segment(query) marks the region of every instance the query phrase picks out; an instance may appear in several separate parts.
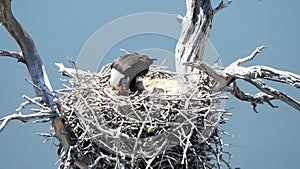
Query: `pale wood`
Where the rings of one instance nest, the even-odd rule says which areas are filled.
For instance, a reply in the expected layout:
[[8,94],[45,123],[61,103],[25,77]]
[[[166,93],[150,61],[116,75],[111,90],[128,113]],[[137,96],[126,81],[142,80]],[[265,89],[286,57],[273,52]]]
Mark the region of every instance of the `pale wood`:
[[213,19],[215,14],[228,6],[232,2],[223,3],[223,0],[214,10],[211,4],[211,0],[186,0],[186,15],[183,17],[177,14],[177,19],[181,26],[181,34],[178,40],[175,51],[175,60],[176,72],[184,74],[185,73],[189,73],[198,72],[198,70],[191,67],[186,67],[183,63],[187,62],[198,61],[202,61],[207,42],[211,32]]
[[[206,73],[211,77],[217,80],[219,84],[212,90],[217,91],[230,92],[236,97],[241,100],[249,102],[252,104],[254,111],[258,112],[255,108],[257,104],[261,104],[267,102],[272,108],[277,108],[277,106],[272,105],[270,101],[273,100],[280,100],[299,111],[300,111],[300,103],[296,100],[290,96],[284,93],[265,84],[262,80],[263,79],[282,83],[287,84],[296,88],[300,88],[300,75],[286,71],[279,70],[265,66],[258,66],[244,67],[240,65],[254,59],[256,55],[260,53],[266,46],[260,46],[253,51],[252,54],[246,57],[239,59],[223,69],[224,70],[215,69],[210,65],[203,61],[192,62],[188,62],[185,64],[194,67]],[[263,93],[259,93],[254,96],[243,92],[239,89],[235,83],[232,88],[231,83],[237,79],[241,79],[246,81],[258,88]]]
[[[56,104],[54,101],[56,97],[52,92],[52,88],[49,80],[44,66],[40,56],[37,51],[36,46],[34,42],[30,36],[20,24],[16,19],[13,14],[11,8],[11,0],[0,0],[0,20],[2,24],[10,34],[14,38],[21,49],[21,53],[1,51],[0,55],[15,58],[22,62],[26,65],[31,78],[32,84],[35,90],[37,96],[42,98],[43,102],[47,104],[50,108],[49,114],[38,114],[26,115],[14,114],[5,118],[1,124],[1,130],[5,127],[10,120],[18,119],[23,121],[26,120],[49,117],[51,121],[51,124],[54,129],[55,135],[60,142],[63,146],[65,152],[69,151],[72,147],[71,132],[66,123],[64,123],[58,109]],[[75,161],[75,165],[81,168],[87,168],[88,166],[86,162],[82,160]]]

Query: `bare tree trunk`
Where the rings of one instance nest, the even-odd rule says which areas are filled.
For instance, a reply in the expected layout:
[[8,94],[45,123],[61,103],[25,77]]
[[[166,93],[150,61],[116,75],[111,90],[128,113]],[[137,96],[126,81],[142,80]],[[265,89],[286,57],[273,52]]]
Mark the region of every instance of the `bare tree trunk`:
[[194,72],[193,68],[185,66],[183,63],[188,62],[198,61],[202,61],[208,38],[209,38],[212,27],[213,18],[216,13],[227,6],[232,2],[230,1],[224,5],[223,0],[217,8],[213,9],[211,5],[211,0],[186,0],[186,15],[183,17],[177,15],[177,19],[181,25],[182,28],[180,37],[176,46],[175,54],[176,72],[181,73],[190,73]]
[[[196,76],[199,72],[201,70],[205,72],[211,77],[217,81],[217,83],[212,90],[226,92],[230,91],[234,96],[241,100],[250,102],[255,112],[257,112],[256,105],[267,101],[273,108],[277,108],[277,106],[273,106],[270,101],[275,99],[279,99],[300,111],[300,103],[287,95],[279,91],[268,86],[262,81],[259,78],[275,81],[292,85],[293,86],[299,88],[300,76],[289,72],[280,71],[272,68],[255,66],[248,69],[239,66],[240,64],[253,59],[264,47],[257,48],[250,56],[235,62],[228,66],[224,71],[220,70],[215,70],[214,68],[203,61],[203,56],[207,41],[210,34],[214,15],[229,5],[231,1],[225,3],[221,2],[215,9],[212,8],[210,0],[186,0],[186,7],[187,11],[185,17],[178,16],[177,19],[182,27],[181,34],[177,44],[175,53],[176,61],[176,71],[182,74],[197,73],[187,78],[189,82],[197,82],[198,77]],[[243,92],[238,88],[236,83],[234,83],[234,88],[228,86],[238,78],[240,78],[248,82],[261,90],[265,94],[260,94],[253,96],[248,94],[244,95],[240,95],[245,92]],[[189,66],[185,63],[190,63],[195,64],[195,61],[199,61],[195,70],[195,66]]]

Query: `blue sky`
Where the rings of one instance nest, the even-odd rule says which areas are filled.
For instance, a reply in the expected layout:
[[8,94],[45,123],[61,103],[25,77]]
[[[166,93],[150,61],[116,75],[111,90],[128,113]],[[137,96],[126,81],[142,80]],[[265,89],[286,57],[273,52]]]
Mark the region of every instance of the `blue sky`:
[[[119,0],[101,1],[91,0],[85,3],[77,1],[66,0],[62,1],[58,0],[48,1],[28,0],[26,1],[13,1],[13,11],[18,19],[32,37],[37,45],[40,54],[46,66],[52,84],[55,89],[61,88],[60,76],[54,64],[56,62],[64,62],[67,66],[67,58],[70,57],[76,60],[82,47],[92,34],[105,25],[114,20],[127,15],[145,12],[156,12],[185,15],[185,0],[148,1],[144,0]],[[300,2],[288,0],[284,1],[260,0],[235,0],[230,7],[215,16],[210,40],[221,57],[224,67],[237,59],[248,55],[258,46],[262,44],[268,46],[255,60],[244,65],[266,65],[300,74],[299,65],[299,49],[298,44],[300,25],[297,19],[300,15],[299,8]],[[240,167],[244,169],[264,169],[299,168],[300,164],[298,157],[300,137],[297,133],[300,126],[300,112],[297,111],[278,101],[273,102],[280,108],[272,110],[268,105],[258,106],[259,114],[254,113],[249,104],[231,98],[226,104],[226,108],[230,108],[233,115],[228,123],[221,128],[231,133],[234,137],[224,137],[225,142],[235,145],[227,149],[234,156],[231,160],[233,167]],[[34,134],[38,132],[49,132],[49,124],[41,125],[24,124],[20,122],[11,122],[0,135],[0,161],[3,168],[15,169],[19,168],[44,169],[58,168],[54,164],[57,160],[56,149],[53,140],[42,144],[43,139]],[[23,100],[21,96],[25,94],[34,97],[34,89],[23,79],[29,76],[25,66],[9,58],[0,58],[1,77],[0,87],[0,117],[13,113],[15,109]],[[144,39],[140,36],[129,38],[116,46],[108,55],[108,61],[123,54],[117,49],[121,47],[133,52],[145,48],[160,48],[170,51],[174,50],[176,42],[167,38],[160,40],[162,36],[151,36],[145,35]],[[10,37],[2,26],[0,32],[0,49],[20,51],[15,42]],[[299,90],[283,85],[268,83],[278,88],[300,100]],[[239,81],[241,88],[248,92],[258,92],[255,88]],[[214,5],[219,1],[213,0]]]

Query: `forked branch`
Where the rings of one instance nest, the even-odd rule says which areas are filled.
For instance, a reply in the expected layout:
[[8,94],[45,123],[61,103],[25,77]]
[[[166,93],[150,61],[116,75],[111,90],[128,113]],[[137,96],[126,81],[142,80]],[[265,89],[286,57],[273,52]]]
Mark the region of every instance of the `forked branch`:
[[232,2],[232,0],[227,1],[229,2],[224,3],[224,1],[222,0],[219,5],[215,8],[213,12],[214,12],[214,14],[218,13],[219,12],[223,9],[229,6]]
[[[2,121],[0,125],[0,133],[5,128],[10,121],[15,120],[19,120],[25,123],[29,121],[35,120],[39,120],[46,119],[51,117],[51,111],[49,108],[42,104],[40,104],[41,99],[40,97],[32,98],[27,97],[29,96],[24,95],[23,98],[27,100],[21,104],[20,105],[16,110],[17,113],[9,115],[1,119],[0,120],[1,121]],[[38,113],[31,114],[27,115],[23,115],[21,111],[29,105],[35,105],[39,107]]]
[[[63,146],[64,151],[68,151],[72,145],[74,141],[72,140],[70,131],[67,124],[63,122],[63,117],[60,116],[60,113],[58,108],[54,101],[55,97],[53,93],[51,85],[49,80],[44,66],[35,46],[34,42],[29,35],[16,19],[13,14],[11,8],[11,0],[0,0],[0,20],[2,24],[10,34],[14,38],[21,49],[23,55],[12,52],[8,52],[2,51],[1,55],[17,58],[20,61],[26,64],[28,70],[37,96],[42,98],[42,102],[47,104],[50,109],[49,114],[42,114],[40,113],[29,115],[14,114],[5,118],[2,123],[2,130],[8,122],[14,119],[17,119],[25,121],[32,119],[39,118],[44,118],[49,117],[51,121],[52,126],[54,129],[56,138],[58,139]],[[87,163],[83,160],[75,159],[74,161],[75,165],[81,168],[87,168]]]
[[[232,93],[236,97],[241,100],[245,101],[250,102],[253,107],[254,111],[257,112],[256,107],[257,104],[261,104],[265,102],[269,104],[273,108],[278,108],[269,101],[274,100],[280,100],[284,102],[299,111],[300,111],[300,104],[298,101],[282,92],[267,85],[261,79],[269,80],[286,84],[290,85],[297,88],[300,88],[300,75],[293,73],[285,71],[278,70],[265,66],[258,66],[244,67],[240,66],[241,64],[254,59],[261,51],[266,46],[260,46],[253,51],[251,55],[241,59],[239,59],[231,64],[227,67],[222,70],[217,70],[203,61],[193,62],[189,62],[185,63],[185,64],[196,68],[203,71],[213,78],[218,81],[218,85],[213,89],[216,91],[228,91]],[[259,93],[254,96],[250,94],[245,93],[238,88],[235,81],[237,79],[241,79],[253,85],[264,93]],[[233,87],[229,85],[233,82]]]
[[51,93],[51,88],[50,84],[46,83],[44,79],[48,79],[44,66],[33,41],[27,32],[23,28],[16,19],[13,14],[11,10],[11,0],[0,0],[0,10],[1,8],[0,17],[3,25],[10,34],[16,41],[20,47],[23,55],[18,54],[14,52],[8,52],[2,51],[2,55],[13,57],[26,64],[28,70],[30,74],[32,82],[35,86],[39,86],[42,90],[35,88],[36,95],[42,97],[44,102],[45,102],[53,109],[52,116],[58,116],[53,100],[53,96],[47,93]]
[[1,125],[0,126],[0,132],[2,132],[2,131],[7,125],[11,120],[19,120],[25,123],[29,121],[36,120],[44,119],[49,118],[51,117],[50,113],[35,113],[33,114],[26,115],[18,114],[12,114],[5,117],[0,120],[1,121],[2,121]]

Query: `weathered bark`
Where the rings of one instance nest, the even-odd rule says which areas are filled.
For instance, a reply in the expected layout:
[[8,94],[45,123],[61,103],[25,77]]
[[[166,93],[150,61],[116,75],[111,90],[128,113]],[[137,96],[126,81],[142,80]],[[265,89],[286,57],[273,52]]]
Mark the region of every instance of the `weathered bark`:
[[[52,92],[52,88],[50,82],[46,73],[45,68],[35,46],[34,42],[29,35],[23,28],[16,19],[12,13],[11,8],[11,0],[1,0],[0,3],[1,12],[0,13],[0,20],[2,24],[10,34],[14,38],[21,49],[22,53],[10,52],[5,51],[1,50],[0,53],[1,56],[6,56],[19,59],[17,60],[26,64],[28,70],[37,96],[42,98],[42,102],[46,103],[49,107],[49,111],[44,114],[39,113],[39,114],[24,115],[20,114],[8,116],[0,120],[4,122],[2,122],[0,127],[0,131],[4,128],[9,121],[14,119],[18,119],[24,122],[38,118],[50,118],[53,129],[54,127],[55,136],[60,142],[66,152],[75,144],[71,137],[71,131],[69,130],[67,125],[63,122],[63,118],[59,116],[59,111],[54,100],[56,97]],[[83,161],[75,160],[76,165],[81,168],[87,168],[87,164]],[[48,112],[49,116],[46,115]]]
[[21,52],[19,53],[11,51],[8,51],[0,50],[0,56],[5,56],[13,58],[15,58],[19,61],[17,62],[21,62],[25,64],[27,62],[23,59],[25,58],[23,57]]
[[[21,49],[24,63],[25,63],[30,74],[32,82],[33,82],[35,90],[37,96],[41,96],[43,99],[49,106],[54,107],[53,96],[50,90],[52,85],[46,83],[46,79],[48,79],[47,75],[43,67],[44,66],[33,41],[27,33],[18,22],[13,15],[11,9],[11,1],[5,0],[1,0],[1,20],[3,25],[14,39],[16,40]],[[55,109],[53,107],[53,116],[57,116]]]
[[195,61],[197,60],[200,61],[203,59],[203,55],[205,50],[208,38],[209,38],[212,27],[213,18],[216,13],[222,9],[228,6],[231,2],[223,3],[223,0],[214,10],[211,5],[211,0],[186,0],[186,15],[183,17],[177,15],[177,19],[181,25],[182,29],[180,37],[176,46],[175,53],[176,72],[181,73],[188,73],[197,72],[197,69],[194,70],[192,67],[187,67],[182,63]]
[[186,14],[184,17],[178,16],[177,19],[182,27],[182,31],[176,47],[175,56],[176,60],[176,72],[183,74],[195,73],[187,78],[189,82],[196,82],[198,77],[196,76],[200,70],[205,72],[212,78],[218,80],[213,89],[215,91],[223,91],[228,90],[228,86],[238,78],[242,79],[250,83],[259,89],[265,94],[260,94],[253,96],[249,94],[246,94],[239,89],[235,83],[234,87],[229,90],[234,96],[241,100],[251,102],[253,109],[257,112],[255,108],[257,104],[261,104],[265,101],[274,108],[278,106],[273,106],[270,102],[270,100],[278,99],[286,103],[296,109],[300,111],[300,106],[298,102],[289,96],[279,91],[268,86],[259,79],[264,79],[288,84],[295,87],[300,88],[300,76],[293,73],[278,70],[264,66],[254,66],[247,68],[239,66],[240,64],[253,59],[264,47],[264,46],[258,48],[248,57],[238,60],[227,67],[223,70],[218,70],[203,61],[203,56],[207,41],[211,31],[213,18],[216,13],[228,6],[232,2],[223,3],[223,1],[214,9],[212,8],[210,0],[186,0]]
[[[245,58],[239,59],[228,66],[222,70],[217,70],[203,61],[191,62],[184,63],[185,65],[189,65],[198,69],[206,73],[211,77],[215,79],[219,83],[213,89],[214,91],[231,92],[232,95],[241,100],[245,101],[250,102],[253,107],[254,111],[257,112],[256,105],[266,102],[273,108],[277,108],[277,106],[272,105],[270,101],[273,100],[280,100],[284,102],[299,111],[300,111],[300,103],[296,100],[286,94],[267,85],[261,79],[269,80],[286,84],[290,85],[299,89],[300,85],[300,75],[293,73],[285,71],[278,70],[265,66],[258,66],[244,67],[240,66],[241,64],[251,60],[266,47],[262,46],[255,49],[252,54]],[[253,85],[264,93],[259,93],[254,96],[245,93],[240,90],[237,86],[235,79],[241,79],[246,81]],[[233,81],[234,86],[230,86]]]

